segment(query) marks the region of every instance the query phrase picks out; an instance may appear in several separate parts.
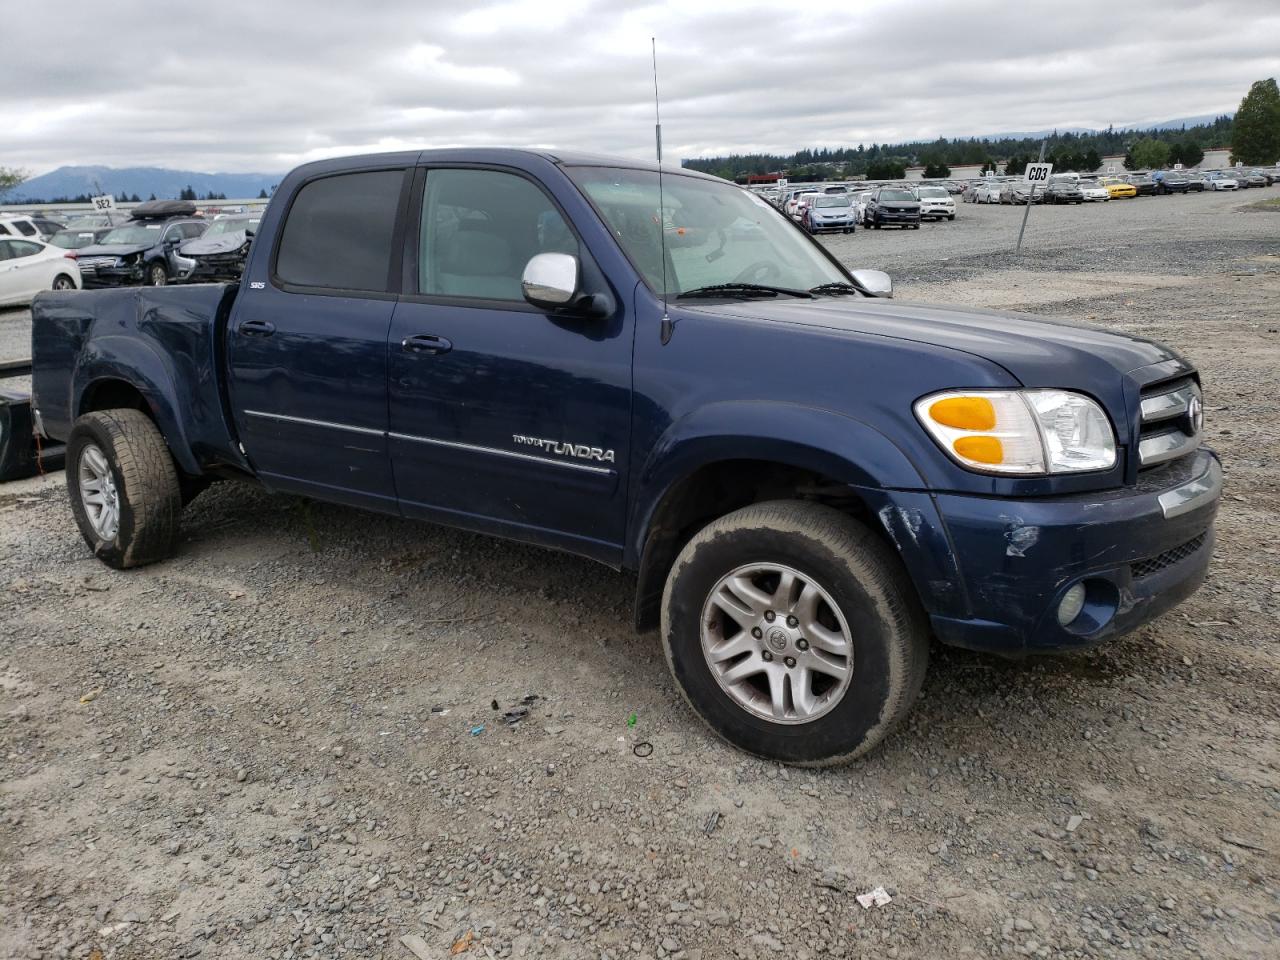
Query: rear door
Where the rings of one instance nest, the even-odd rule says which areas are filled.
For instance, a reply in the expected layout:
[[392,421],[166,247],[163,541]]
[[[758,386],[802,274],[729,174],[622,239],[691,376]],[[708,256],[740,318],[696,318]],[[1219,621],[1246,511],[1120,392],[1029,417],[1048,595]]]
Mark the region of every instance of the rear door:
[[23,303],[31,300],[36,293],[52,284],[53,269],[47,258],[40,256],[46,248],[41,244],[27,240],[9,239],[0,241],[4,253],[0,255],[0,301]]
[[538,253],[569,253],[581,258],[584,277],[599,273],[567,216],[541,183],[513,169],[438,166],[420,176],[413,206],[420,214],[419,236],[406,252],[407,287],[395,311],[390,334],[390,447],[402,513],[574,550],[610,562],[620,558],[625,510],[622,480],[629,447],[633,320],[624,305],[608,320],[558,315],[534,307],[523,299],[521,280],[526,263]]
[[232,407],[244,449],[258,475],[269,487],[391,512],[398,510],[387,446],[387,337],[399,285],[401,215],[411,173],[401,167],[336,173],[308,181],[293,195],[272,253],[270,280],[242,284],[231,321],[228,339]]

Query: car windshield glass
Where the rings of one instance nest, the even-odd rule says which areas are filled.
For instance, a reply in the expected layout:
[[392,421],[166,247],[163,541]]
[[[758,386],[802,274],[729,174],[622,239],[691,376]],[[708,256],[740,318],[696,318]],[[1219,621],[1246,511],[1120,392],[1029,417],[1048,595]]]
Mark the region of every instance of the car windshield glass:
[[916,198],[907,190],[882,190],[879,194],[878,198],[881,202],[890,201],[911,201]]
[[927,187],[919,189],[919,196],[922,198],[946,198],[949,194],[944,188],[932,187]]
[[804,290],[830,282],[849,282],[849,278],[779,212],[764,201],[732,184],[670,173],[662,177],[662,213],[659,217],[659,180],[655,171],[600,167],[568,167],[566,171],[590,201],[652,290],[663,290],[662,238],[667,248],[666,292],[675,295],[701,287],[746,281],[781,288]]
[[842,207],[846,208],[850,206],[851,202],[847,196],[837,196],[827,196],[820,198],[815,202],[814,206],[819,208],[838,207]]
[[203,232],[202,236],[207,237],[244,232],[246,229],[255,230],[259,221],[246,218],[227,218],[215,221]]
[[158,240],[164,224],[149,224],[147,225],[133,225],[115,228],[105,235],[101,242],[105,244],[127,244],[154,243]]
[[94,243],[94,233],[90,231],[62,230],[55,234],[50,240],[51,244],[67,249],[79,249]]

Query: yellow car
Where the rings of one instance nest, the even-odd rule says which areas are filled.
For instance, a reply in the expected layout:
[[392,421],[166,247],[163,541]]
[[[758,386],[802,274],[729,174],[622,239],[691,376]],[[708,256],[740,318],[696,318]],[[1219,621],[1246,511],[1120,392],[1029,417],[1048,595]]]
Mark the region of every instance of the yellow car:
[[1123,198],[1136,197],[1138,194],[1137,188],[1131,184],[1118,178],[1100,178],[1099,183],[1107,189],[1111,198]]

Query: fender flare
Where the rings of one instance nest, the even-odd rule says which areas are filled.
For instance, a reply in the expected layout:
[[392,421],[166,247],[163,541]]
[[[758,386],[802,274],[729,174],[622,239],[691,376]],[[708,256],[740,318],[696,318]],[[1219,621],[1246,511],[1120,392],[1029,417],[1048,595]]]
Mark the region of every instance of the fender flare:
[[637,472],[627,530],[626,565],[638,569],[654,515],[675,485],[702,468],[719,461],[743,459],[770,461],[812,471],[843,483],[864,488],[918,490],[927,488],[920,471],[903,450],[875,427],[834,411],[797,404],[763,401],[726,401],[706,405],[671,423],[654,444],[642,468]]
[[178,393],[173,375],[165,358],[146,343],[136,338],[125,336],[102,336],[93,338],[86,346],[72,375],[71,418],[73,423],[81,414],[86,396],[95,385],[105,380],[118,380],[129,384],[141,393],[148,406],[148,412],[159,428],[173,457],[183,471],[191,475],[201,475],[203,471],[192,452],[176,400]]

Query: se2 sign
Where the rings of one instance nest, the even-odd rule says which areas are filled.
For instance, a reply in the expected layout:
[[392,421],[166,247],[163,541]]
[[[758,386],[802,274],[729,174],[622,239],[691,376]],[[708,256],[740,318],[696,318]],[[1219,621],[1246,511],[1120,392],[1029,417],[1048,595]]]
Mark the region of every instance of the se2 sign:
[[91,202],[96,212],[115,211],[115,201],[113,196],[109,195],[91,197]]
[[1034,186],[1047,184],[1053,168],[1053,163],[1041,163],[1037,162],[1027,164],[1025,172],[1025,178],[1028,184]]

